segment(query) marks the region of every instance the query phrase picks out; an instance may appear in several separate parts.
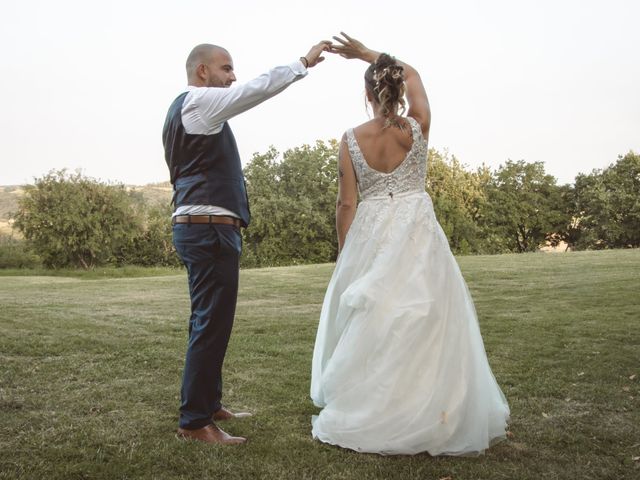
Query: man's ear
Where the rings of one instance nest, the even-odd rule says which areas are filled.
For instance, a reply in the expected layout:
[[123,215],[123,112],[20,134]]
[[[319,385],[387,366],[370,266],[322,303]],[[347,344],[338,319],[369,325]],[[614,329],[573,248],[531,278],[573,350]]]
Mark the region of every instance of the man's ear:
[[197,75],[201,80],[206,81],[207,79],[207,69],[206,65],[202,64],[199,64],[196,70]]

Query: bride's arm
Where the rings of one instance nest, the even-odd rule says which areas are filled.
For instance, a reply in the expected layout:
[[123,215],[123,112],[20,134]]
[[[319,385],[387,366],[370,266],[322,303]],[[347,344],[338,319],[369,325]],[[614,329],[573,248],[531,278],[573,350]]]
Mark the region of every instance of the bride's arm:
[[421,127],[424,138],[428,138],[431,120],[431,114],[430,107],[426,91],[419,74],[413,67],[401,61],[396,59],[396,62],[403,67],[404,71],[406,88],[406,95],[409,106],[408,115],[417,120]]
[[345,241],[347,233],[355,216],[357,205],[357,187],[356,178],[348,148],[345,133],[340,144],[338,159],[338,196],[336,204],[336,225],[338,241],[338,254],[342,251]]
[[[397,64],[402,66],[404,70],[406,89],[406,94],[409,106],[408,115],[416,119],[421,126],[423,134],[427,139],[431,120],[431,113],[428,99],[424,85],[417,70],[410,65],[397,59],[396,60]],[[345,33],[341,31],[342,38],[336,36],[332,37],[339,43],[331,45],[331,52],[336,53],[347,59],[359,59],[369,63],[374,63],[381,53],[368,48],[361,42],[349,36]]]

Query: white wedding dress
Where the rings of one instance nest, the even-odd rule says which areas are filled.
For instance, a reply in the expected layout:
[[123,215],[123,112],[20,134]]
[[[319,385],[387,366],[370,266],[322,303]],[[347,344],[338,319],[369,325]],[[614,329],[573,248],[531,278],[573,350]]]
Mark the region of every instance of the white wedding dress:
[[319,323],[312,364],[311,398],[322,411],[313,419],[312,435],[321,441],[362,452],[389,454],[473,455],[481,453],[494,442],[505,437],[509,408],[488,363],[472,299],[443,232],[435,217],[431,199],[425,191],[427,144],[416,121],[409,117],[414,144],[401,165],[388,174],[373,170],[365,161],[351,129],[347,133],[348,146],[356,174],[361,199],[326,293]]

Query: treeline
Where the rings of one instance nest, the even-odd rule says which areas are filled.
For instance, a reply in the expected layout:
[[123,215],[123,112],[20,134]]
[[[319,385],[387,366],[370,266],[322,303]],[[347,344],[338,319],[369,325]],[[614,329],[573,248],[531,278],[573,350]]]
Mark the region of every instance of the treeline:
[[[452,250],[459,254],[487,254],[536,251],[546,245],[555,247],[561,245],[574,250],[640,247],[640,155],[630,152],[605,169],[578,175],[574,185],[558,185],[554,177],[546,173],[542,162],[508,161],[494,172],[486,167],[470,171],[452,155],[431,149],[429,153],[426,189],[432,198],[437,217],[449,240]],[[336,169],[338,144],[318,142],[314,147],[307,146],[290,150],[281,155],[273,149],[263,155],[256,155],[245,170],[254,218],[252,225],[245,233],[245,261],[247,265],[256,266],[329,261],[334,260],[337,252],[335,229]]]
[[[577,249],[631,248],[640,246],[640,156],[631,151],[606,168],[577,176],[573,185],[558,185],[554,177],[546,173],[542,162],[508,161],[495,171],[485,167],[470,171],[451,154],[431,149],[429,153],[426,189],[432,197],[437,216],[456,254],[473,254],[535,251],[546,245]],[[46,267],[75,267],[90,268],[101,265],[180,266],[171,241],[170,206],[149,206],[140,195],[119,184],[106,184],[76,173],[54,171],[36,180],[21,198],[14,225],[22,234],[24,241],[5,238],[0,241],[0,267],[32,266],[39,261]],[[252,225],[243,232],[244,248],[242,260],[244,267],[330,262],[336,259],[335,211],[338,143],[318,141],[313,147],[307,145],[280,153],[272,148],[264,154],[255,154],[245,169],[252,214]]]

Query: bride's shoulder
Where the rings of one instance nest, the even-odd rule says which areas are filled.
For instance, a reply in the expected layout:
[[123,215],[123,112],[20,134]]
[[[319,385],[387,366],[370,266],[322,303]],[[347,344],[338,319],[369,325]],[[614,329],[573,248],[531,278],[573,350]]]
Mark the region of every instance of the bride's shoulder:
[[367,137],[368,135],[375,134],[376,128],[374,120],[370,120],[349,129],[353,135],[357,136],[360,138]]
[[352,140],[356,136],[360,137],[368,131],[369,127],[370,121],[351,127],[346,130],[343,135],[343,140]]
[[376,120],[375,118],[369,120],[354,127],[353,129],[356,130],[370,129],[376,126]]
[[413,132],[414,136],[426,140],[426,136],[424,132],[423,127],[420,121],[414,117],[410,116],[405,116],[407,117],[403,117],[406,121],[410,127],[412,132]]

